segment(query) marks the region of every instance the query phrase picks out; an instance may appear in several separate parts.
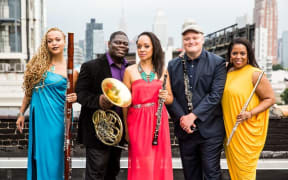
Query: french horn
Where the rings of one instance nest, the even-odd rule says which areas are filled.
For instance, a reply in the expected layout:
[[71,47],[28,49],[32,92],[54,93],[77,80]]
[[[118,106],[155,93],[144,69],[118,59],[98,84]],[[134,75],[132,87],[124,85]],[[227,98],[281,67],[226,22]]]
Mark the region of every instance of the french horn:
[[[103,143],[109,146],[113,146],[121,148],[127,150],[127,147],[125,147],[118,145],[123,135],[123,125],[121,119],[117,113],[111,110],[103,110],[99,109],[94,112],[92,118],[97,138]],[[106,98],[113,104],[119,107],[128,107],[131,103],[131,94],[128,88],[120,81],[114,78],[107,78],[102,81],[101,85],[102,91]]]

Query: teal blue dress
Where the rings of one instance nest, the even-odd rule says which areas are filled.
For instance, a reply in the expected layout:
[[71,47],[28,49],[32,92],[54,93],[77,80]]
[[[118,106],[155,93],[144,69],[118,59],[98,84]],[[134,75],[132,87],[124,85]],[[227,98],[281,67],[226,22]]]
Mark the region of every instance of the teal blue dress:
[[66,78],[58,74],[47,71],[44,83],[40,83],[34,88],[30,105],[29,128],[28,160],[27,177],[28,180],[64,180],[64,112],[67,82]]

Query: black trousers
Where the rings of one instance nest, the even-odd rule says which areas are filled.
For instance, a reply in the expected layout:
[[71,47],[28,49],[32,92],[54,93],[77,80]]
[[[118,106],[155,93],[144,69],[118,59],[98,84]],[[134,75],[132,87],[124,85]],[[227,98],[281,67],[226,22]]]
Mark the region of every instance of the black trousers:
[[203,138],[198,130],[192,134],[187,139],[183,140],[179,139],[180,151],[183,168],[185,180],[220,180],[221,178],[220,158],[223,145],[224,136],[219,137]]
[[120,163],[121,149],[119,148],[113,147],[109,147],[106,149],[100,149],[88,147],[86,147],[86,165],[85,180],[116,180],[116,176],[117,176],[120,170]]

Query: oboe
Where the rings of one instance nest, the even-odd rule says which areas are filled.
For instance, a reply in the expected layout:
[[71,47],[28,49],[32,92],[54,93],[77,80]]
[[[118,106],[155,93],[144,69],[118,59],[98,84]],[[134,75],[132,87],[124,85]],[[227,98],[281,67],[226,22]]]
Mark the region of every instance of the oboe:
[[[161,117],[162,113],[163,105],[165,101],[165,99],[161,98],[159,98],[158,101],[158,106],[156,114],[157,119],[156,123],[156,127],[154,133],[153,142],[152,140],[152,145],[158,145],[158,140],[159,130],[161,122]],[[164,74],[164,78],[162,86],[162,89],[165,90],[166,88],[166,86],[167,74]]]
[[[64,145],[65,143],[64,150],[64,158],[65,165],[64,176],[65,180],[70,180],[72,179],[71,174],[72,174],[71,163],[71,159],[70,155],[71,149],[71,135],[72,115],[72,103],[70,103],[66,101],[65,116],[65,138]],[[73,65],[74,45],[74,34],[72,33],[68,33],[68,55],[67,74],[68,79],[67,83],[67,87],[66,96],[69,94],[73,93]]]
[[[248,99],[245,103],[241,110],[240,114],[245,112],[254,94],[256,89],[259,84],[260,80],[261,80],[263,75],[264,75],[264,71],[262,71],[258,78],[256,83]],[[226,144],[226,146],[228,146],[233,136],[236,131],[237,128],[240,123],[239,121],[237,122],[236,122],[234,126],[230,135]]]

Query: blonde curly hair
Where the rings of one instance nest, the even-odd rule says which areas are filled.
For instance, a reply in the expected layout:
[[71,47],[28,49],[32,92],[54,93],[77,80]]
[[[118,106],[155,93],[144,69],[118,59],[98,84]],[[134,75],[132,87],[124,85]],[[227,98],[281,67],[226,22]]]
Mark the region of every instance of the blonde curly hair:
[[52,31],[58,31],[62,33],[65,41],[65,34],[59,28],[53,27],[48,30],[45,34],[42,39],[41,44],[37,52],[27,64],[26,69],[24,73],[24,79],[23,86],[22,86],[25,93],[25,96],[30,100],[32,93],[33,89],[41,80],[43,83],[46,77],[42,75],[48,70],[51,63],[51,55],[48,49],[47,40],[47,34]]

